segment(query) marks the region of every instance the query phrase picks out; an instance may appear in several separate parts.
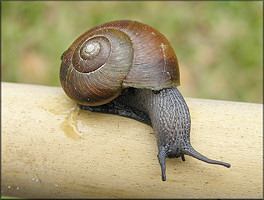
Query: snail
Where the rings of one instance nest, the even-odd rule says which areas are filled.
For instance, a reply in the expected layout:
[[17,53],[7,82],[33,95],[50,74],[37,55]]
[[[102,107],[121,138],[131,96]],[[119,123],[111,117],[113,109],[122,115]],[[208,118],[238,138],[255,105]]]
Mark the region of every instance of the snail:
[[188,107],[183,97],[177,88],[180,84],[180,78],[178,62],[177,58],[172,47],[166,38],[159,31],[148,25],[136,21],[124,20],[118,20],[100,25],[89,30],[76,39],[66,52],[64,52],[61,58],[60,79],[62,87],[67,95],[76,102],[81,109],[97,112],[115,114],[131,118],[137,120],[153,127],[155,133],[158,149],[158,159],[161,167],[162,181],[166,180],[166,170],[165,159],[181,157],[182,161],[186,161],[184,155],[188,155],[205,162],[213,164],[222,165],[229,168],[231,164],[210,159],[200,154],[191,146],[190,139],[190,135],[191,121]]

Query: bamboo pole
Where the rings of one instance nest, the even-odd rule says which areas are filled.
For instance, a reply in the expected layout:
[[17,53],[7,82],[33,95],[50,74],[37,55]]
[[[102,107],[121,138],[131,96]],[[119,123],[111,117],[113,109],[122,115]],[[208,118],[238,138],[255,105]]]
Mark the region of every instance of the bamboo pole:
[[161,181],[161,172],[157,157],[157,147],[154,133],[152,128],[134,120],[118,116],[77,110],[75,104],[64,93],[60,87],[53,87],[6,83],[2,83],[2,164],[1,195],[29,198],[263,198],[263,129],[262,104],[245,103],[185,98],[190,109],[192,122],[191,135],[191,141],[194,148],[203,154],[211,158],[231,163],[231,168],[208,164],[187,156],[185,163],[179,159],[167,159],[167,181]]

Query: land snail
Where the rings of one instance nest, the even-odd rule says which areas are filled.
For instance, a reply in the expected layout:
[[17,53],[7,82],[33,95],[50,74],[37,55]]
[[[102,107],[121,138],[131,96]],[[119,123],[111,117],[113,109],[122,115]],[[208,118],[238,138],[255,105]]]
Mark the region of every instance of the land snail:
[[188,155],[205,162],[230,167],[230,164],[210,159],[200,154],[191,146],[190,139],[190,134],[191,122],[189,110],[185,101],[177,87],[180,83],[180,78],[178,62],[173,49],[167,39],[158,31],[150,26],[139,22],[126,20],[120,20],[111,22],[92,28],[80,36],[61,57],[62,61],[60,71],[60,78],[61,84],[65,92],[72,100],[76,101],[79,107],[85,110],[96,112],[115,114],[131,118],[152,126],[154,130],[157,142],[158,150],[158,159],[161,167],[162,181],[166,180],[166,170],[165,159],[181,157],[182,161],[186,161],[184,155]]

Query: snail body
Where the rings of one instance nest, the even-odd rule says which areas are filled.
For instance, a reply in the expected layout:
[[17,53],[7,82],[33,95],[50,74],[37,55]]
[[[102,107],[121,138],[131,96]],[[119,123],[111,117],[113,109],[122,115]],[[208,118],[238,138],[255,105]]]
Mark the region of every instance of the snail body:
[[68,96],[75,101],[83,109],[97,112],[110,113],[132,118],[147,124],[153,127],[157,141],[159,151],[158,156],[162,172],[162,180],[166,181],[165,164],[166,157],[173,158],[181,157],[184,162],[184,154],[189,155],[205,162],[230,167],[230,164],[218,161],[212,160],[202,155],[193,149],[190,143],[190,129],[191,123],[189,109],[177,87],[180,83],[180,76],[177,58],[172,47],[166,38],[157,30],[149,26],[135,21],[124,20],[107,23],[91,29],[79,37],[63,55],[60,72],[60,79],[62,87]]

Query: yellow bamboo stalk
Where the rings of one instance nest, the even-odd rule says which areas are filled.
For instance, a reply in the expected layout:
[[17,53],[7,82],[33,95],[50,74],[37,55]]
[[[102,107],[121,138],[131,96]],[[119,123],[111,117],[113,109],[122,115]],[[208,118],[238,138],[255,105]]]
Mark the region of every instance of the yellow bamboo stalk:
[[191,136],[191,142],[195,149],[210,158],[231,163],[231,168],[207,164],[191,157],[186,156],[186,161],[182,162],[180,158],[176,159],[167,159],[167,181],[161,181],[161,172],[157,157],[157,149],[155,136],[152,128],[134,120],[118,116],[77,110],[75,104],[64,93],[60,87],[52,87],[6,83],[2,83],[2,164],[1,195],[29,198],[263,198],[263,127],[262,104],[245,103],[199,99],[185,98],[190,109],[192,123]]

